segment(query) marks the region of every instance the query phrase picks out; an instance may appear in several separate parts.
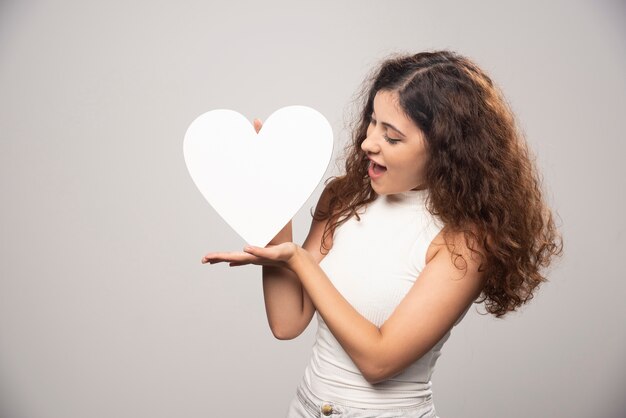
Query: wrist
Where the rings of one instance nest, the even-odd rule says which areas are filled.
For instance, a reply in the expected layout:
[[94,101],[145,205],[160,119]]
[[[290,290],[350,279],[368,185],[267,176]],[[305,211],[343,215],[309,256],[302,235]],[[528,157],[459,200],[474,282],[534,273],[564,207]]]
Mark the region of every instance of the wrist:
[[298,269],[307,253],[300,245],[294,243],[295,247],[294,253],[286,263],[288,268],[294,272]]

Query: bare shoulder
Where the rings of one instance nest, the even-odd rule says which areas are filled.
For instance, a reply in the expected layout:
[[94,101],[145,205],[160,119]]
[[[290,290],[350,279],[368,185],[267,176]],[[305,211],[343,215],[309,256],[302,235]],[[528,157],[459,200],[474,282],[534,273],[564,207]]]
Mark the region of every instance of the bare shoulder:
[[[449,258],[455,255],[459,255],[469,264],[477,268],[481,261],[483,261],[485,252],[483,248],[476,243],[473,244],[472,249],[470,249],[467,242],[463,231],[453,231],[448,228],[444,227],[435,237],[431,242],[426,253],[426,264],[433,260],[442,250]],[[465,266],[461,260],[461,268],[465,270]],[[476,227],[471,230],[476,233]],[[452,251],[448,248],[451,247]]]
[[443,246],[445,246],[445,242],[443,236],[443,229],[435,237],[431,242],[427,250],[425,259],[425,263],[428,264],[431,259],[440,251]]
[[[330,219],[320,220],[319,221],[313,218],[311,224],[308,234],[302,246],[301,247],[308,251],[319,264],[326,254],[322,254],[321,247],[324,231]],[[323,212],[328,212],[331,195],[329,189],[329,185],[327,185],[322,192],[318,200],[315,210],[315,214],[317,215]],[[325,245],[328,249],[332,248],[333,240],[332,234],[327,234]]]
[[[433,241],[432,246],[434,250],[416,282],[416,288],[421,288],[420,292],[430,296],[445,299],[449,310],[449,321],[456,320],[466,307],[479,296],[484,287],[486,276],[481,264],[485,262],[484,249],[476,243],[467,244],[464,231],[452,231],[444,228]],[[450,324],[446,322],[446,326]]]

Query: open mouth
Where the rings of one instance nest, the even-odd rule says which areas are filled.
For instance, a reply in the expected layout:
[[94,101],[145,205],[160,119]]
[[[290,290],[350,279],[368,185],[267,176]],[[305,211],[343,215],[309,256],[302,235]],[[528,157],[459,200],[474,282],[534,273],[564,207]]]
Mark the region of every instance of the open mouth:
[[378,175],[382,174],[387,171],[387,167],[378,164],[371,160],[370,160],[368,168],[368,172],[372,173],[370,174]]
[[372,166],[375,173],[381,173],[387,170],[387,168],[372,161]]

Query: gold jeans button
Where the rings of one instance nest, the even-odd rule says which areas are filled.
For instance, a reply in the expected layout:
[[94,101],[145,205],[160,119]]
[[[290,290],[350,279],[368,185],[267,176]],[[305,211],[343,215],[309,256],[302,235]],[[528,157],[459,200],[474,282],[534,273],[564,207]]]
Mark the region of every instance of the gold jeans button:
[[321,409],[322,413],[326,416],[327,416],[331,415],[332,411],[333,411],[332,406],[328,404],[324,404]]

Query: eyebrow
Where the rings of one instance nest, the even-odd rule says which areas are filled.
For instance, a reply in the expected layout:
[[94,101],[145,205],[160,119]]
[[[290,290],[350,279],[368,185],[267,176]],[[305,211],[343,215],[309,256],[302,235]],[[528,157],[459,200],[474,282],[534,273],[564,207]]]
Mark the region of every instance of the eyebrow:
[[[401,131],[394,126],[386,122],[384,122],[380,121],[381,124],[389,128],[391,128],[396,131],[401,135],[404,137],[407,137]],[[372,115],[376,114],[374,113],[376,112],[372,112]]]

